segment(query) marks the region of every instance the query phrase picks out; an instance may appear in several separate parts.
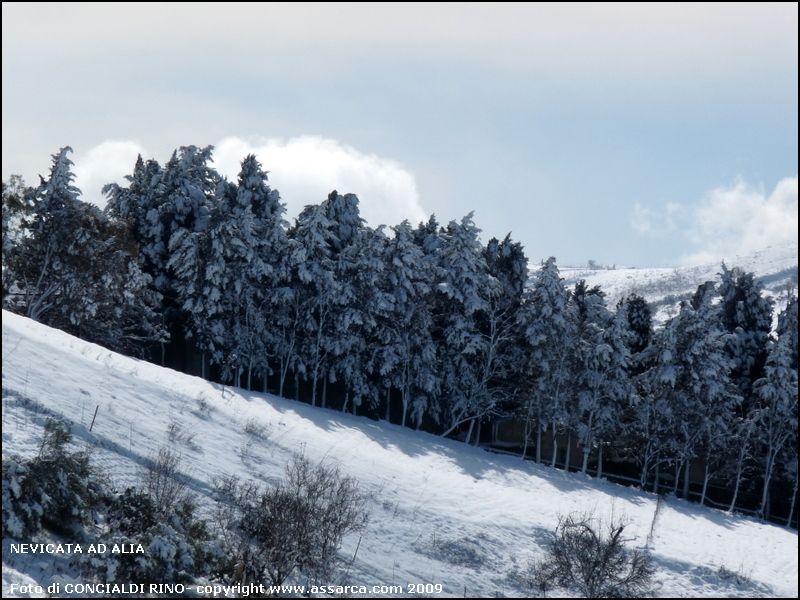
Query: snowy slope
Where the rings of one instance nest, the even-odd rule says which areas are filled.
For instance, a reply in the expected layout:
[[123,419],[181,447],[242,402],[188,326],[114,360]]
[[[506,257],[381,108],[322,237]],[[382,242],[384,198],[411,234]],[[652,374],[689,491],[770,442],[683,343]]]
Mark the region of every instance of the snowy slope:
[[[677,306],[680,300],[690,297],[699,285],[709,280],[717,280],[717,274],[721,271],[719,262],[679,267],[643,268],[588,269],[581,267],[560,267],[562,276],[570,287],[580,279],[585,279],[589,285],[599,285],[606,292],[609,305],[614,307],[618,300],[631,293],[637,293],[657,308],[656,321],[662,322],[677,312]],[[780,300],[781,293],[788,288],[797,289],[798,263],[798,248],[797,243],[770,246],[752,254],[730,257],[725,260],[728,267],[738,266],[754,273],[764,285],[767,294]]]
[[[301,452],[316,460],[336,461],[371,493],[371,519],[345,583],[374,584],[442,583],[447,596],[506,596],[525,596],[512,574],[537,552],[560,513],[578,509],[628,515],[638,546],[645,543],[655,507],[655,497],[636,490],[535,465],[515,457],[492,454],[455,441],[260,394],[234,390],[120,355],[5,311],[3,315],[3,453],[32,454],[48,411],[72,420],[76,442],[95,446],[95,459],[119,486],[134,482],[142,459],[169,442],[167,430],[174,421],[195,437],[180,446],[185,468],[198,495],[208,495],[213,477],[231,473],[268,480],[279,476],[292,453]],[[653,542],[661,596],[764,595],[797,596],[797,534],[793,531],[671,499],[661,511]],[[46,585],[52,575],[12,562],[3,566],[3,585],[31,577]],[[250,418],[268,426],[268,440],[247,447],[243,427]],[[742,583],[717,575],[722,566],[750,577]],[[347,538],[344,550],[351,557],[359,539]],[[99,409],[92,433],[87,431],[96,405]]]

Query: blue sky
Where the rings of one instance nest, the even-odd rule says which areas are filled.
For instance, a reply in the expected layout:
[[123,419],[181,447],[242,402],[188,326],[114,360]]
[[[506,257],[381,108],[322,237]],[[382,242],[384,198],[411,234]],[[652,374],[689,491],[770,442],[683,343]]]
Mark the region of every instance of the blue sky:
[[268,5],[214,5],[190,8],[185,5],[38,5],[3,3],[3,177],[19,172],[30,182],[47,169],[49,155],[66,143],[74,147],[78,181],[89,199],[102,203],[97,191],[103,182],[120,179],[139,150],[163,160],[179,144],[218,145],[218,168],[233,175],[238,153],[257,151],[294,215],[303,204],[322,200],[329,188],[358,193],[370,222],[414,220],[433,212],[444,222],[472,210],[486,236],[512,234],[535,261],[554,254],[563,265],[595,260],[609,264],[668,265],[700,257],[711,260],[797,235],[797,5],[469,5]]

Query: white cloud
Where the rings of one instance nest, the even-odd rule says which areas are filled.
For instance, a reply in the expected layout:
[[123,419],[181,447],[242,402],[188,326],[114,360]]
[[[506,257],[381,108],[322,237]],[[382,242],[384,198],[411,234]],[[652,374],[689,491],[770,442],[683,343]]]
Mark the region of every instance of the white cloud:
[[235,180],[243,157],[249,153],[255,154],[269,174],[271,184],[279,190],[288,207],[288,218],[294,218],[305,205],[320,203],[334,188],[342,193],[351,192],[358,194],[362,216],[372,225],[395,224],[406,218],[415,223],[426,218],[426,213],[420,203],[414,175],[399,163],[389,159],[361,152],[335,140],[314,136],[302,136],[285,140],[272,138],[251,141],[233,137],[224,139],[216,146],[214,157],[216,168],[230,179]]
[[655,210],[644,206],[637,201],[634,206],[633,213],[631,217],[631,225],[634,230],[640,234],[649,236],[654,238],[663,237],[667,234],[674,234],[679,227],[679,222],[684,212],[684,208],[682,204],[671,202],[666,204],[664,210]]
[[731,186],[720,186],[710,191],[694,206],[668,202],[663,209],[647,207],[638,202],[634,204],[630,219],[630,226],[638,233],[654,240],[679,237],[691,249],[680,258],[681,263],[690,265],[714,262],[752,253],[770,246],[796,242],[798,235],[798,177],[788,177],[779,181],[770,194],[738,178]]
[[798,177],[783,178],[770,194],[739,179],[731,187],[719,187],[709,192],[692,214],[692,221],[687,232],[687,237],[698,249],[682,259],[684,263],[710,262],[756,251],[772,245],[796,242],[798,237]]
[[114,182],[122,184],[126,184],[125,176],[132,172],[138,154],[147,155],[142,147],[135,141],[112,141],[108,140],[94,147],[84,154],[74,156],[75,185],[82,190],[82,199],[103,208],[106,204],[106,199],[101,192],[102,187],[106,184]]
[[[255,154],[269,174],[271,185],[279,190],[283,199],[287,204],[289,220],[295,218],[305,205],[320,203],[334,188],[342,193],[351,192],[358,194],[362,216],[372,225],[395,224],[407,218],[412,224],[428,218],[420,203],[414,175],[399,163],[389,159],[361,152],[335,140],[314,136],[302,136],[285,140],[273,138],[259,139],[252,141],[234,137],[224,138],[214,149],[214,167],[234,182],[239,172],[241,160],[248,154]],[[84,199],[101,207],[105,206],[106,200],[101,193],[102,186],[112,182],[126,184],[125,176],[131,173],[138,153],[149,157],[140,145],[133,141],[107,141],[74,158],[76,185],[82,190]]]

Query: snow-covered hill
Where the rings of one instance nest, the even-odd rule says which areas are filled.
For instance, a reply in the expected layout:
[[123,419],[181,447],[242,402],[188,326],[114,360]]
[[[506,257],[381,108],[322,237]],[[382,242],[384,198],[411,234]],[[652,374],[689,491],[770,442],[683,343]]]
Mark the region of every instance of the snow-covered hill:
[[[561,273],[567,284],[571,286],[580,279],[585,279],[589,285],[599,285],[606,292],[609,305],[613,307],[620,298],[632,293],[641,295],[656,308],[656,321],[662,322],[677,312],[678,301],[689,298],[699,285],[709,280],[716,280],[721,267],[719,262],[688,266],[651,268],[637,268],[591,269],[580,267],[560,267]],[[737,266],[754,273],[764,285],[766,293],[781,303],[781,294],[790,288],[797,290],[798,272],[798,247],[797,243],[770,246],[752,254],[730,257],[725,261],[728,267]]]
[[[360,542],[356,559],[346,576],[346,583],[366,585],[424,583],[443,584],[446,597],[524,596],[526,592],[515,583],[514,573],[539,551],[560,514],[575,510],[629,516],[636,545],[645,544],[657,499],[650,494],[473,448],[458,442],[265,395],[232,389],[113,353],[105,349],[3,311],[3,453],[31,454],[38,443],[46,416],[52,412],[72,422],[76,442],[95,447],[94,459],[118,486],[134,483],[142,460],[170,441],[167,429],[181,427],[183,465],[198,496],[207,497],[214,476],[230,474],[267,480],[278,478],[292,453],[301,452],[312,459],[337,462],[372,494],[370,523]],[[791,530],[672,499],[662,509],[651,545],[658,568],[658,596],[743,596],[762,595],[797,596],[797,534]],[[51,560],[15,560],[4,552],[3,595],[11,583],[34,580],[46,585],[54,576]],[[249,445],[244,428],[250,419],[267,427],[267,440]],[[343,551],[352,557],[360,540],[348,538]],[[726,576],[722,568],[745,575],[747,579]],[[88,431],[95,407],[99,407],[92,432]]]

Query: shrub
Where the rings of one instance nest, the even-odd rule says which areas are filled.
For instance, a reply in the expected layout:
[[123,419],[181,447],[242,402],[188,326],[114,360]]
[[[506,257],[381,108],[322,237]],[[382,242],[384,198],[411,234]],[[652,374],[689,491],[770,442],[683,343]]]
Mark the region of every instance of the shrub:
[[141,474],[142,486],[143,490],[149,497],[157,514],[164,515],[188,498],[188,490],[186,478],[180,471],[180,455],[168,448],[162,447],[155,456],[149,458]]
[[91,512],[107,494],[105,483],[90,465],[90,454],[86,451],[69,451],[67,447],[72,438],[66,425],[50,417],[45,424],[43,437],[37,456],[28,460],[12,457],[3,462],[3,534],[15,537],[34,534],[43,527],[62,533],[67,533],[88,521]]
[[231,477],[217,483],[217,523],[225,539],[229,558],[222,575],[243,584],[261,580],[266,575],[273,585],[280,585],[296,570],[300,570],[310,577],[318,579],[329,577],[335,565],[343,535],[361,529],[366,524],[365,497],[359,490],[356,480],[342,475],[336,467],[313,465],[305,458],[295,457],[286,468],[286,480],[276,486],[263,488],[252,482],[242,483]]
[[626,543],[631,541],[622,536],[628,524],[623,518],[603,522],[588,514],[574,513],[566,516],[561,516],[544,558],[531,566],[531,581],[543,594],[553,583],[575,591],[584,597],[607,598],[640,597],[650,593],[654,569],[649,554],[643,551],[626,549]]
[[86,555],[82,564],[83,573],[107,581],[118,581],[136,583],[160,582],[165,583],[188,583],[211,572],[220,558],[220,545],[215,543],[205,522],[195,516],[196,506],[190,499],[184,499],[163,513],[159,513],[151,497],[130,487],[113,501],[107,515],[107,529],[97,540],[110,548],[115,544],[132,545],[135,550],[140,544],[145,553],[121,554],[111,553]]

